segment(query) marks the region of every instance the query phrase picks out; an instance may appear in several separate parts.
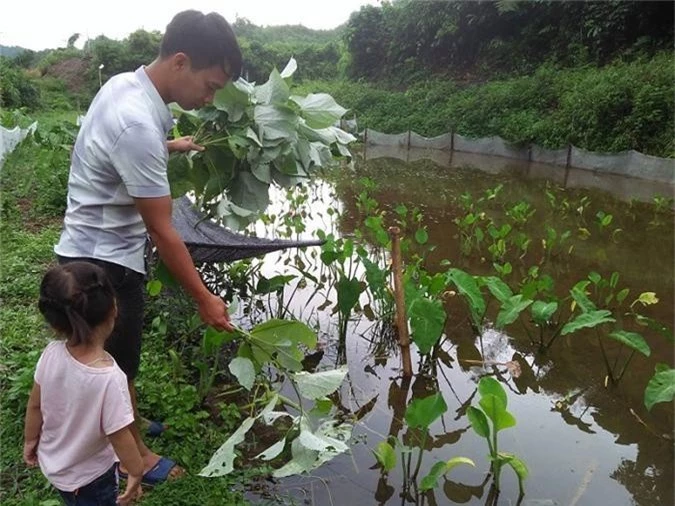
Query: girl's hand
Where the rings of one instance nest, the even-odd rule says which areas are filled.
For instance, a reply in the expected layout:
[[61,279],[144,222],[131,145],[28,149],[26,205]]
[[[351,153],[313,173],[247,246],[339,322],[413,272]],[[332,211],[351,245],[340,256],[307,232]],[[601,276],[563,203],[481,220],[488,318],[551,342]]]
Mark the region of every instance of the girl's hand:
[[126,488],[123,494],[119,496],[118,495],[117,504],[121,506],[126,506],[131,504],[142,496],[142,492],[141,483],[142,476],[137,476],[129,475],[127,479],[127,483]]
[[23,455],[23,459],[28,467],[34,467],[38,465],[37,450],[39,438],[24,442]]
[[204,151],[204,147],[195,143],[192,136],[185,136],[173,140],[167,141],[167,148],[169,152],[179,152],[200,151]]

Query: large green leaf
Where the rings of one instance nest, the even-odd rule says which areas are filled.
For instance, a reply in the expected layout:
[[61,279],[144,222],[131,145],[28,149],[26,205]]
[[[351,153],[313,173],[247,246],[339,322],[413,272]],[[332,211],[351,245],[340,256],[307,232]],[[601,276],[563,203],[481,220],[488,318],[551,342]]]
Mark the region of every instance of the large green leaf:
[[662,323],[654,319],[637,314],[635,316],[637,322],[641,325],[646,326],[652,330],[657,332],[663,336],[673,344],[675,341],[672,330]]
[[262,182],[255,177],[249,172],[242,172],[237,174],[229,194],[230,199],[232,203],[242,208],[255,212],[265,211],[269,203],[269,185]]
[[496,321],[496,328],[501,329],[512,323],[517,319],[521,312],[525,310],[532,302],[532,300],[524,299],[522,295],[518,294],[507,299],[502,305]]
[[586,292],[586,288],[590,283],[589,281],[586,280],[578,282],[570,291],[570,294],[582,310],[582,311],[586,313],[596,311],[596,307],[594,303],[589,299]]
[[297,385],[298,390],[303,397],[314,400],[323,398],[333,393],[339,388],[348,372],[347,366],[343,366],[337,369],[313,373],[305,372],[305,371],[294,374],[293,378]]
[[230,473],[234,469],[233,465],[236,454],[234,450],[235,446],[244,441],[246,433],[252,428],[256,418],[250,417],[243,421],[241,425],[221,446],[212,456],[208,464],[198,473],[200,476],[211,477],[222,476]]
[[338,301],[338,309],[345,317],[349,316],[352,310],[355,306],[363,289],[362,283],[355,277],[350,279],[346,277],[342,276],[336,284],[336,288]]
[[258,454],[255,458],[260,459],[267,461],[272,460],[282,453],[286,443],[286,439],[285,437],[279,441],[278,441],[262,452]]
[[558,308],[558,304],[556,301],[550,302],[546,302],[538,300],[533,303],[531,307],[532,318],[537,325],[543,326],[547,324],[551,319],[551,318]]
[[191,162],[187,155],[174,153],[170,156],[167,168],[167,176],[170,184],[171,194],[172,198],[177,198],[182,196],[190,191],[194,190],[194,184],[190,177],[191,169]]
[[229,84],[217,91],[214,96],[213,105],[218,109],[226,112],[228,116],[229,121],[238,122],[242,117],[246,109],[250,102],[250,94],[240,87],[233,83]]
[[662,363],[658,363],[655,368],[655,373],[649,382],[645,390],[644,398],[644,402],[647,409],[651,410],[654,404],[662,402],[672,402],[675,397],[675,370]]
[[481,396],[489,395],[493,395],[499,398],[502,402],[505,408],[508,406],[508,401],[506,393],[503,387],[499,381],[494,378],[489,376],[484,376],[486,377],[481,378],[478,384],[478,391]]
[[492,394],[487,394],[482,396],[479,403],[483,411],[493,423],[495,430],[499,431],[516,425],[516,419],[506,410],[506,406],[500,398]]
[[382,441],[377,444],[376,448],[372,450],[378,462],[383,469],[388,472],[392,470],[396,465],[396,454],[393,447],[386,441]]
[[490,429],[488,421],[486,415],[479,409],[473,406],[469,406],[467,410],[467,417],[468,417],[472,427],[477,434],[482,437],[489,439],[490,435]]
[[306,121],[308,126],[312,128],[318,129],[330,127],[336,122],[345,114],[347,110],[339,105],[335,101],[330,95],[324,93],[310,94],[305,97],[293,96],[290,98],[301,107],[301,115]]
[[486,305],[477,283],[473,276],[457,268],[451,268],[448,272],[448,281],[453,283],[458,289],[461,294],[466,297],[469,303],[470,310],[474,319],[474,323],[478,324],[485,314]]
[[639,352],[646,356],[650,356],[651,350],[648,344],[645,340],[642,335],[634,332],[630,332],[622,330],[617,330],[609,334],[610,337]]
[[497,277],[493,276],[483,278],[483,280],[490,291],[495,298],[501,303],[503,303],[513,296],[513,294],[509,286],[501,279]]
[[294,142],[297,140],[296,128],[298,123],[298,118],[290,108],[273,104],[268,105],[257,105],[254,109],[254,120],[258,128],[258,136],[264,146],[266,140],[284,140]]
[[601,324],[615,322],[615,319],[611,316],[611,312],[607,310],[593,310],[595,311],[585,312],[578,316],[573,320],[564,325],[560,335],[565,335],[576,331],[582,328],[592,328]]
[[438,341],[443,331],[447,315],[441,302],[436,299],[430,299],[426,297],[422,297],[414,300],[409,309],[409,315],[412,332],[411,338],[422,354],[428,354],[432,348]]
[[285,104],[290,96],[290,90],[288,85],[284,80],[276,69],[273,69],[268,80],[265,84],[255,87],[253,96],[258,104]]
[[245,388],[250,391],[254,383],[255,377],[255,370],[253,364],[250,359],[242,357],[236,357],[229,363],[229,370],[237,379],[240,384]]
[[250,331],[250,334],[263,341],[270,344],[274,344],[283,341],[289,341],[293,343],[301,343],[311,350],[316,347],[317,337],[315,332],[302,322],[276,319],[272,319],[258,325]]
[[414,428],[427,428],[447,410],[447,406],[441,393],[439,392],[423,399],[414,399],[408,406],[405,413],[405,420],[409,427]]

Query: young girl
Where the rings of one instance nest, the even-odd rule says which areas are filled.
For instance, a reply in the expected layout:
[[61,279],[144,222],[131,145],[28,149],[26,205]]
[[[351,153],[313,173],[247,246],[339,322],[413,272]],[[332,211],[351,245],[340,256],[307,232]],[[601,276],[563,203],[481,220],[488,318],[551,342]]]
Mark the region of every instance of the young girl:
[[[134,418],[126,377],[110,355],[104,351],[104,344],[114,325],[117,311],[114,290],[104,271],[97,266],[86,262],[73,262],[50,269],[43,278],[40,289],[39,309],[47,321],[64,340],[51,342],[44,350],[37,364],[26,414],[23,459],[30,466],[39,465],[43,473],[60,494],[67,505],[88,506],[128,505],[139,495],[143,463],[130,428]],[[129,472],[126,491],[118,497],[117,457]]]

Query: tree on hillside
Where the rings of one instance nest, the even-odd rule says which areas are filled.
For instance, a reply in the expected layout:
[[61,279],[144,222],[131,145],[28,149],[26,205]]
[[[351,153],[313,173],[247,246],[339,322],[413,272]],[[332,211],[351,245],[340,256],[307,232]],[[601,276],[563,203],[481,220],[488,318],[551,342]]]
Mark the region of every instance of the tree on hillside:
[[74,33],[74,34],[70,36],[67,40],[67,47],[69,48],[73,48],[75,43],[79,38],[80,37],[80,33]]

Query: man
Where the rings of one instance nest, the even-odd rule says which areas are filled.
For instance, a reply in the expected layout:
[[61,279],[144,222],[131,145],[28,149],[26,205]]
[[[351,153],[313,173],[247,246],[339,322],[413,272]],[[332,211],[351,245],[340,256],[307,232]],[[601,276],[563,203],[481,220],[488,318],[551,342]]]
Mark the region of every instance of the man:
[[165,264],[195,302],[203,322],[220,330],[232,330],[226,306],[221,298],[208,291],[195,268],[185,245],[172,224],[171,215],[172,202],[167,177],[168,154],[173,151],[202,150],[188,136],[166,142],[168,131],[174,126],[167,103],[175,102],[185,109],[200,108],[211,101],[216,91],[240,76],[242,59],[239,47],[231,27],[222,16],[189,10],[177,14],[169,24],[162,40],[158,58],[146,67],[113,77],[98,91],[84,119],[73,150],[63,230],[55,251],[61,263],[77,260],[91,261],[105,268],[116,287],[119,311],[113,334],[106,346],[127,376],[136,418],[134,436],[144,462],[144,482],[153,484],[179,475],[182,471],[172,460],[155,454],[144,444],[139,430],[134,381],[139,367],[143,318],[144,254],[147,231]]

